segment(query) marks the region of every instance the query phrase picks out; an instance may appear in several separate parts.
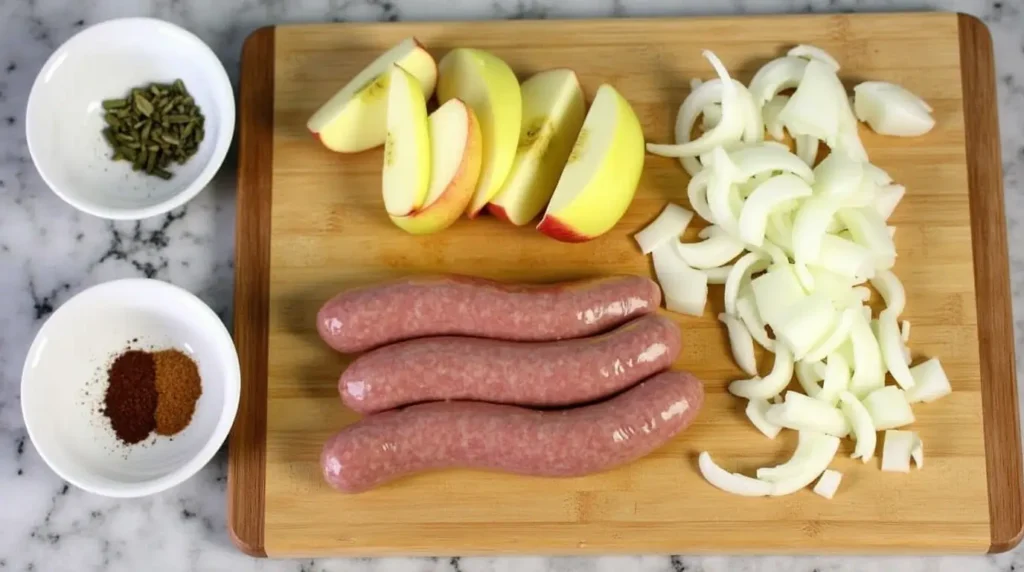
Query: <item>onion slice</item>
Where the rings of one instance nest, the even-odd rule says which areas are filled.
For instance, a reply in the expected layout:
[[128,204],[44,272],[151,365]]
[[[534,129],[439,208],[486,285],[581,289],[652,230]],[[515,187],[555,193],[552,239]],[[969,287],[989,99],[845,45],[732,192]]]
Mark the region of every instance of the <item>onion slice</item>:
[[765,378],[755,377],[750,379],[733,381],[728,385],[728,391],[734,395],[748,399],[769,399],[781,393],[789,383],[793,374],[794,363],[792,355],[785,346],[778,345],[774,355],[775,359],[772,370]]
[[802,57],[811,60],[815,60],[828,65],[834,72],[838,72],[840,68],[839,62],[832,56],[824,50],[818,47],[811,45],[802,44],[796,46],[787,52],[787,56]]
[[796,360],[802,359],[826,337],[835,328],[837,319],[836,312],[830,299],[823,293],[816,291],[791,305],[773,322],[768,322],[772,327],[777,339],[788,345]]
[[768,336],[765,326],[758,313],[752,293],[747,292],[739,295],[736,301],[736,313],[751,335],[752,339],[768,351],[774,351],[775,347],[775,343],[773,339]]
[[938,358],[932,358],[911,368],[910,372],[916,384],[905,392],[909,403],[932,402],[952,393],[952,388],[950,382],[940,363]]
[[889,233],[884,221],[873,208],[860,208],[842,209],[837,214],[849,231],[853,240],[867,247],[873,253],[876,268],[883,269],[891,268],[895,263],[896,252],[892,237]]
[[673,245],[681,258],[691,267],[699,269],[706,269],[719,267],[725,265],[744,251],[744,244],[724,231],[713,232],[710,237],[698,243],[684,243],[676,241]]
[[869,412],[853,393],[846,391],[839,393],[840,407],[850,424],[856,441],[856,446],[851,458],[855,459],[860,458],[865,464],[873,457],[876,446],[876,429]]
[[889,270],[879,270],[871,280],[871,284],[879,293],[885,302],[887,309],[895,318],[904,312],[906,301],[906,295],[904,286],[897,276]]
[[840,411],[833,406],[823,401],[792,391],[786,391],[784,403],[771,406],[766,413],[766,418],[771,422],[780,426],[801,431],[810,431],[824,433],[838,437],[844,437],[850,432],[850,426]]
[[678,253],[675,243],[669,242],[654,250],[652,254],[656,278],[663,291],[666,307],[670,311],[696,316],[702,316],[708,297],[707,275],[701,271],[691,268]]
[[891,429],[911,424],[916,420],[904,391],[895,386],[886,386],[872,392],[863,398],[862,403],[870,415],[876,430],[882,430]]
[[791,459],[785,463],[776,467],[762,468],[757,471],[759,479],[772,482],[771,496],[781,496],[793,493],[809,485],[825,471],[838,451],[839,441],[837,437],[809,431],[801,431],[798,438],[798,444]]
[[780,204],[797,199],[808,197],[812,194],[812,188],[803,179],[791,174],[781,174],[771,178],[757,186],[745,202],[739,218],[739,237],[747,243],[757,247],[761,247],[764,241],[769,216]]
[[780,112],[778,118],[793,136],[810,135],[824,142],[830,147],[835,147],[839,129],[839,110],[834,91],[835,73],[828,65],[816,60],[811,60],[807,63],[799,85],[784,108]]
[[876,200],[874,204],[874,208],[882,219],[887,220],[890,218],[895,209],[904,197],[906,190],[902,185],[891,184],[876,188]]
[[850,377],[850,372],[849,367],[845,359],[840,354],[833,354],[828,356],[824,376],[824,380],[822,390],[814,397],[835,406],[839,399],[840,394],[848,389]]
[[919,462],[923,462],[923,448],[916,433],[909,431],[885,430],[881,470],[888,472],[909,472],[911,459],[917,448],[919,461],[918,468],[922,467]]
[[633,236],[635,240],[644,254],[649,254],[665,243],[673,239],[678,239],[686,229],[692,220],[694,213],[674,203],[667,203],[659,215],[649,224]]
[[796,376],[800,385],[808,396],[812,397],[816,397],[822,389],[818,382],[822,381],[823,376],[818,373],[816,366],[819,362],[812,362],[804,360],[797,363],[795,367]]
[[931,116],[932,109],[924,100],[900,86],[887,82],[870,81],[859,84],[854,89],[854,110],[857,118],[866,123],[876,132],[880,134],[907,137],[923,135],[931,130],[935,125],[935,119]]
[[736,304],[741,287],[745,284],[749,283],[751,274],[767,268],[768,262],[759,254],[755,252],[749,252],[737,260],[737,262],[733,265],[725,282],[724,295],[724,302],[726,313],[737,316]]
[[727,326],[728,336],[733,357],[738,366],[748,375],[757,376],[756,360],[754,352],[753,341],[749,332],[740,320],[733,316],[725,313],[720,313],[717,319]]
[[731,273],[733,266],[731,265],[720,266],[720,267],[705,269],[704,272],[707,275],[709,284],[725,284],[729,274]]
[[[856,314],[861,311],[857,308],[848,308],[843,311],[835,327],[829,335],[813,349],[805,355],[803,359],[812,362],[821,361],[834,352],[849,338],[851,329],[856,318]],[[849,367],[844,359],[843,364],[845,368]]]
[[715,464],[708,452],[705,451],[699,454],[698,465],[702,475],[710,484],[726,492],[742,496],[755,497],[770,495],[773,487],[770,483],[740,474],[726,471]]
[[762,107],[776,96],[780,91],[797,87],[803,78],[808,62],[802,58],[790,56],[786,56],[769,61],[757,71],[751,81],[749,90],[754,102],[758,107]]
[[778,116],[781,111],[789,101],[789,96],[783,95],[777,95],[770,100],[763,106],[762,113],[766,130],[770,136],[777,141],[783,140],[785,136],[785,128]]
[[842,479],[842,473],[830,469],[824,471],[813,488],[813,492],[827,499],[831,500],[837,491]]
[[[850,391],[858,397],[862,397],[874,390],[883,386],[886,372],[878,342],[872,330],[869,322],[870,314],[866,316],[862,313],[856,316],[851,327],[850,337],[853,353],[853,374],[851,378]],[[870,307],[864,306],[863,308],[870,312]]]
[[782,428],[769,422],[765,416],[765,414],[771,405],[766,399],[749,399],[745,410],[745,414],[754,426],[763,434],[770,439],[775,439],[780,432]]
[[788,148],[768,142],[730,152],[729,157],[744,178],[752,178],[761,175],[771,176],[775,172],[789,173],[798,177],[808,183],[814,183],[815,177],[813,170],[797,156],[790,152]]
[[884,362],[887,369],[893,376],[899,386],[904,389],[909,389],[916,385],[907,364],[904,345],[901,338],[895,312],[891,309],[886,309],[880,313],[878,320],[878,340]]

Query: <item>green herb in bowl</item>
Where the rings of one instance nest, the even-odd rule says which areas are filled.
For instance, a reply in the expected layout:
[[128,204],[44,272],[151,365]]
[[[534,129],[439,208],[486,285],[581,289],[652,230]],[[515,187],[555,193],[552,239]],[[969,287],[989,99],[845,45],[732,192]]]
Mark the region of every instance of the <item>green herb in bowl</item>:
[[107,126],[102,132],[113,151],[112,160],[131,161],[133,170],[170,180],[172,173],[167,170],[172,161],[182,165],[196,153],[205,135],[204,128],[205,118],[182,82],[179,78],[171,84],[155,83],[135,88],[124,98],[104,100],[103,104]]

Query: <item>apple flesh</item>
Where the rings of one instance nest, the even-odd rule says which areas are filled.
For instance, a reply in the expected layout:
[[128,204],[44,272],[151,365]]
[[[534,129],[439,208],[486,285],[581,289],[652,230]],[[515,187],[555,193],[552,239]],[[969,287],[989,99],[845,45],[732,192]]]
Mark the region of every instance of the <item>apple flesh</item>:
[[586,111],[584,97],[577,74],[569,69],[554,69],[538,73],[521,84],[522,102],[522,120],[517,151],[511,168],[500,191],[488,205],[489,212],[516,225],[525,225],[540,213],[551,197],[573,145],[583,123]]
[[387,98],[391,68],[396,63],[417,79],[425,98],[429,98],[434,91],[437,78],[437,66],[434,59],[415,38],[408,38],[380,56],[361,71],[339,91],[320,107],[308,120],[307,127],[322,144],[333,151],[345,153],[359,152],[382,145],[385,141],[387,130]]
[[389,214],[399,216],[406,215],[423,205],[426,198],[430,179],[430,142],[425,98],[416,78],[395,63],[390,74],[386,125],[387,131],[383,156],[382,187],[385,209]]
[[472,198],[481,171],[483,142],[480,125],[472,110],[460,99],[449,99],[428,117],[431,165],[430,170],[430,182],[425,201],[421,208],[405,216],[390,216],[394,224],[412,234],[428,234],[437,232],[450,226],[460,217]]
[[489,52],[475,49],[462,48],[451,51],[440,60],[437,93],[439,104],[456,98],[465,102],[477,117],[483,139],[483,158],[480,176],[466,212],[471,218],[476,216],[499,191],[511,167],[516,154],[522,114],[522,101],[519,83],[515,75],[506,63]]
[[606,84],[599,87],[544,215],[537,228],[546,235],[564,242],[583,242],[594,238],[610,230],[624,214],[632,200],[641,175],[645,155],[643,134],[639,120],[628,102],[611,86]]

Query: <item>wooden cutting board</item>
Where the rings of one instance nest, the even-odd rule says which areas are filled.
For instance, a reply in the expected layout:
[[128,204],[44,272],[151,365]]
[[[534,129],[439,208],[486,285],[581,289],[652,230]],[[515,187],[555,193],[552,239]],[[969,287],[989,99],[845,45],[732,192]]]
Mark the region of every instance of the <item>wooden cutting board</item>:
[[[242,65],[235,324],[244,382],[229,460],[229,526],[236,543],[248,553],[278,557],[324,555],[553,553],[796,553],[979,552],[1007,550],[1019,541],[1022,529],[1021,460],[991,41],[983,23],[968,16],[940,13],[909,14],[536,22],[341,24],[276,27],[256,31],[245,44]],[[865,465],[850,460],[848,442],[832,465],[846,475],[834,501],[803,491],[783,498],[753,499],[730,496],[704,483],[696,468],[696,455],[706,449],[726,468],[745,471],[784,460],[794,447],[794,434],[767,441],[746,421],[742,401],[724,392],[727,381],[743,376],[730,359],[724,330],[714,317],[721,309],[721,288],[715,287],[703,318],[674,317],[684,330],[684,349],[676,364],[706,379],[708,400],[695,425],[662,449],[628,466],[586,478],[542,479],[464,470],[417,475],[360,495],[332,492],[321,480],[317,458],[324,439],[357,417],[341,407],[335,383],[347,361],[320,342],[313,323],[318,306],[341,289],[412,273],[451,271],[507,280],[541,282],[615,273],[652,274],[652,268],[630,238],[670,200],[685,203],[687,177],[676,161],[649,156],[635,201],[615,230],[589,243],[570,245],[488,218],[464,220],[437,236],[414,237],[395,228],[384,214],[380,192],[380,150],[345,156],[328,152],[309,136],[304,123],[316,108],[377,54],[413,34],[439,58],[452,47],[482,47],[505,59],[522,78],[549,67],[571,67],[578,72],[589,101],[600,82],[611,82],[632,103],[650,140],[671,141],[676,109],[688,92],[689,79],[714,76],[699,52],[711,48],[743,82],[764,62],[800,42],[820,46],[839,58],[848,85],[867,78],[896,81],[933,104],[938,126],[924,138],[904,139],[862,134],[872,159],[909,189],[894,215],[899,261],[895,269],[907,287],[914,357],[940,356],[956,390],[952,397],[915,408],[926,451],[926,467],[908,474],[881,473],[878,458]]]

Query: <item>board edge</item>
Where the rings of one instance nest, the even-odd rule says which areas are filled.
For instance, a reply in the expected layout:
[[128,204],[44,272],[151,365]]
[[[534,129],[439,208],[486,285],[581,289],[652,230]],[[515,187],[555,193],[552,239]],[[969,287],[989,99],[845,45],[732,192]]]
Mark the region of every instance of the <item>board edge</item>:
[[1015,355],[1001,163],[994,55],[991,34],[984,22],[973,15],[958,13],[959,42],[972,235],[982,388],[982,402],[988,485],[991,540],[990,553],[1007,552],[1019,544],[1024,533],[1024,495],[1022,489],[1022,456],[1015,369]]
[[269,305],[270,222],[272,185],[275,27],[262,27],[247,36],[242,49],[239,97],[239,155],[237,189],[234,302],[234,336],[239,356],[242,378],[240,401],[229,444],[227,490],[227,528],[232,541],[244,554],[265,558],[265,479],[268,327]]

